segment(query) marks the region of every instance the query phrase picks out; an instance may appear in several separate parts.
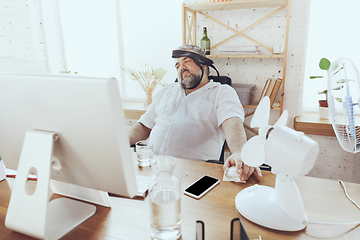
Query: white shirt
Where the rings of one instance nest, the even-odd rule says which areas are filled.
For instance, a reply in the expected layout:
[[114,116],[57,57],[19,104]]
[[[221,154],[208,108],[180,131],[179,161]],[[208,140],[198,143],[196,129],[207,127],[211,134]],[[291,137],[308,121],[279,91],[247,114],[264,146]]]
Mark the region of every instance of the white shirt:
[[143,125],[151,129],[149,140],[153,145],[153,150],[155,155],[170,155],[179,158],[198,160],[218,160],[220,156],[225,137],[221,124],[227,119],[233,117],[238,117],[244,120],[244,111],[237,94],[231,86],[211,81],[202,87],[187,95],[185,93],[178,82],[172,84],[165,87],[157,94],[157,98],[149,107],[146,112],[139,120]]

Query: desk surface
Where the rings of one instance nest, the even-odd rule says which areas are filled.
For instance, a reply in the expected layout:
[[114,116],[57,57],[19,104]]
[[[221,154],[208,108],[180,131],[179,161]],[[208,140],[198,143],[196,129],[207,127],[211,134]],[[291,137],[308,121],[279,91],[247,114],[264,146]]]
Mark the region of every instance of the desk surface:
[[[222,181],[219,185],[199,200],[182,195],[182,228],[183,234],[182,239],[195,239],[195,226],[196,220],[202,220],[205,224],[205,239],[230,239],[230,223],[233,218],[240,217],[251,239],[258,239],[260,235],[263,240],[292,239],[360,239],[360,227],[353,229],[355,225],[340,226],[309,224],[306,229],[296,232],[285,232],[268,229],[257,225],[243,218],[236,210],[234,200],[237,193],[246,187],[256,184],[266,185],[274,187],[275,176],[269,172],[263,171],[263,177],[260,181],[250,178],[246,184]],[[144,199],[132,199],[116,197],[111,197],[112,208],[97,206],[97,213],[66,235],[62,239],[107,239],[111,240],[120,239],[150,239],[149,201],[148,196]],[[296,180],[301,192],[309,221],[340,222],[351,222],[360,221],[360,212],[345,196],[340,184],[336,181],[307,177],[302,177]],[[175,171],[177,176],[181,178],[181,184],[182,190],[201,176],[207,174],[222,179],[223,174],[222,165],[202,162],[178,159]],[[10,195],[10,190],[6,180],[0,182],[0,239],[32,239],[26,236],[6,229],[4,223]],[[360,184],[345,183],[350,197],[360,204]],[[145,170],[144,174],[149,174],[149,171]]]

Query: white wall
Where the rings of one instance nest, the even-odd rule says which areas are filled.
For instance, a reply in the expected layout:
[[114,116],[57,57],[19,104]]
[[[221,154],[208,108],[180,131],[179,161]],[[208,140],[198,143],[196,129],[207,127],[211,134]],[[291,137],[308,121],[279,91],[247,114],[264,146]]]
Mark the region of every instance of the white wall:
[[0,57],[13,57],[25,59],[46,70],[47,66],[42,31],[42,24],[40,18],[40,7],[39,0],[35,0],[30,3],[26,0],[13,1],[9,0],[0,0]]
[[[40,17],[34,17],[31,20],[29,16],[30,6],[26,0],[12,1],[0,0],[0,57],[7,56],[15,56],[24,58],[36,63],[40,66],[46,68],[46,59],[43,46]],[[307,28],[308,0],[297,0],[292,2],[289,44],[284,108],[289,111],[289,117],[288,126],[293,127],[293,118],[301,113],[301,103],[302,89],[304,74],[305,48],[305,43]],[[334,137],[310,136],[319,143],[321,148],[319,156],[314,168],[309,175],[325,178],[340,179],[347,181],[360,183],[360,178],[357,173],[360,168],[360,163],[358,155],[347,154],[343,151]],[[223,60],[215,59],[215,64],[222,75],[230,75],[235,82],[255,82],[258,86],[256,94],[258,96],[263,83],[269,75],[273,75],[277,76],[280,64],[276,59],[274,64],[271,60],[254,60],[248,59],[244,61],[240,59]],[[264,33],[273,32],[273,28],[262,25],[259,30],[255,28],[250,30],[254,36]],[[219,27],[206,22],[209,29],[209,33],[210,39],[218,34]],[[247,21],[247,19],[239,19],[240,16],[224,13],[225,21],[233,24],[234,20],[242,20]],[[278,111],[274,111],[271,118],[272,124],[278,117]],[[281,20],[273,19],[277,27],[282,28]],[[257,18],[257,11],[252,11],[250,17]],[[284,18],[286,14],[280,13],[280,18]],[[186,3],[192,3],[197,2],[188,0]],[[202,24],[198,24],[198,28],[202,28]],[[40,11],[35,6],[36,12]],[[271,41],[269,38],[264,41]],[[181,32],[180,26],[178,31]]]

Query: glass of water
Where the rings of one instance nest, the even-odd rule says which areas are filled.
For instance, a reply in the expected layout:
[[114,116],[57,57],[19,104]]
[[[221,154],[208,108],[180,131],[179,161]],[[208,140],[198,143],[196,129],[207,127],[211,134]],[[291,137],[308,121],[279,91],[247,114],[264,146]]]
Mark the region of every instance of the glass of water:
[[138,166],[142,167],[146,167],[151,166],[151,162],[153,155],[153,148],[152,144],[149,144],[147,140],[143,140],[136,142],[135,146],[136,148]]

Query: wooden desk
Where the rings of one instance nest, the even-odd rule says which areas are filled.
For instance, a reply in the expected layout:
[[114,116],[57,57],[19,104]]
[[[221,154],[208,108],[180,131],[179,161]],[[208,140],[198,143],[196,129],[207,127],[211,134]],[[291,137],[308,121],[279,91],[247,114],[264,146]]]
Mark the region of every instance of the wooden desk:
[[[253,177],[246,183],[222,182],[200,200],[195,200],[182,194],[182,223],[183,239],[195,239],[195,220],[202,220],[205,224],[205,239],[210,240],[222,240],[230,239],[230,221],[234,218],[240,217],[251,239],[258,239],[260,234],[263,240],[292,239],[317,239],[321,238],[332,239],[360,239],[360,228],[351,229],[355,226],[328,226],[309,224],[307,228],[298,232],[283,232],[265,228],[252,223],[240,216],[235,207],[234,199],[238,192],[249,185],[260,184],[274,187],[275,176],[269,172],[263,171],[263,177],[259,183]],[[124,239],[150,239],[149,198],[137,200],[115,197],[111,197],[112,208],[97,206],[96,214],[66,235],[63,239],[103,239],[107,240]],[[308,215],[309,221],[344,222],[360,221],[360,211],[351,202],[347,200],[339,183],[335,181],[308,177],[302,177],[296,180],[303,197],[306,211]],[[182,189],[203,175],[208,174],[222,180],[223,173],[221,165],[210,163],[178,159],[175,172],[181,179]],[[0,239],[32,239],[21,234],[6,229],[4,223],[10,195],[10,191],[6,181],[1,181],[0,186]],[[360,203],[360,184],[346,183],[348,193],[356,202]]]

